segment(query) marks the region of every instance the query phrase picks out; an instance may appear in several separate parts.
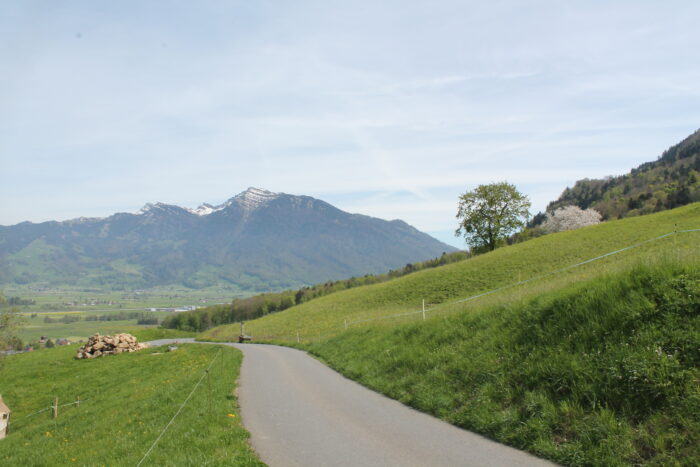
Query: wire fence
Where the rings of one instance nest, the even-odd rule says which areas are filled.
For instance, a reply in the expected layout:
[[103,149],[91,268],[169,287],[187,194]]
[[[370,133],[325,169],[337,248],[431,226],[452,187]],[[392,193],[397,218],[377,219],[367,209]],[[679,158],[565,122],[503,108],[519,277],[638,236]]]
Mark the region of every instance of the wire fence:
[[59,405],[57,406],[52,405],[35,412],[29,414],[24,417],[25,419],[39,414],[52,409],[64,407],[74,405],[78,405],[82,403],[91,400],[89,399],[78,399],[76,401]]
[[[468,302],[474,300],[522,285],[548,277],[553,276],[584,265],[607,258],[632,249],[675,235],[683,233],[700,232],[700,229],[685,229],[671,232],[640,242],[579,262],[575,264],[571,265],[525,279],[464,298],[453,301],[440,304],[440,306],[450,305]],[[344,320],[345,329],[352,324],[356,324],[385,319],[393,319],[413,315],[420,314],[424,315],[435,310],[427,309],[401,313],[351,321]]]
[[[222,372],[224,367],[224,361],[221,347],[211,360],[199,379],[178,409],[153,442],[138,463],[137,466],[138,467],[143,463],[153,450],[166,432],[174,422],[178,416],[187,405],[198,388],[206,376],[210,375],[210,371],[217,358],[221,355],[222,367]],[[94,399],[82,399],[78,396],[75,401],[61,404],[58,404],[58,398],[54,398],[54,403],[49,406],[23,416],[19,420],[25,420],[48,411],[54,411],[53,419],[57,419],[58,409],[61,408],[75,405],[78,406],[83,403]]]
[[[582,266],[606,259],[630,250],[680,234],[700,232],[700,229],[677,230],[617,249],[561,268],[540,274],[463,298],[434,305],[428,308],[423,305],[422,309],[361,319],[353,320],[346,318],[339,322],[337,329],[341,332],[355,325],[377,321],[397,319],[420,315],[425,319],[429,313],[442,312],[451,312],[460,311],[460,308],[447,309],[449,306],[468,302],[521,286],[522,285],[557,275]],[[321,330],[308,330],[304,333],[298,332],[292,335],[284,334],[268,333],[262,328],[259,335],[261,340],[282,340],[296,342],[321,340]],[[325,328],[323,332],[333,335],[338,333]]]
[[221,348],[212,359],[209,365],[195,385],[192,390],[187,397],[180,406],[177,411],[170,420],[157,437],[138,463],[136,467],[140,467],[141,465],[151,452],[174,421],[181,412],[197,389],[203,380],[208,374],[213,364],[216,359],[221,353]]

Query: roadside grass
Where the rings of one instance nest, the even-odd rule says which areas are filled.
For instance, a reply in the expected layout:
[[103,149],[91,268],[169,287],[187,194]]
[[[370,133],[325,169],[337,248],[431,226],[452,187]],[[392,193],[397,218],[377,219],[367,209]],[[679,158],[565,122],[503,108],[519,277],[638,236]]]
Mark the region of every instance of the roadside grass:
[[[246,323],[246,333],[252,335],[256,341],[295,343],[298,337],[300,342],[317,342],[344,332],[346,320],[349,328],[372,326],[390,326],[421,319],[420,310],[424,299],[428,308],[427,319],[439,319],[447,312],[474,311],[530,298],[575,283],[595,277],[602,273],[628,270],[636,264],[663,261],[675,258],[700,258],[700,232],[679,233],[586,265],[553,274],[528,283],[468,302],[452,303],[458,300],[545,274],[551,273],[580,262],[677,230],[700,228],[700,202],[683,207],[655,214],[608,222],[582,229],[549,235],[504,248],[460,262],[415,273],[383,283],[338,292]],[[238,323],[213,328],[200,334],[200,338],[208,340],[234,340],[241,330]],[[390,317],[394,314],[412,313],[404,317]]]
[[451,314],[423,323],[353,329],[319,343],[300,345],[346,376],[402,402],[462,427],[566,465],[698,465],[700,461],[700,261],[637,266],[625,272],[609,274],[528,300],[465,313]]
[[[248,434],[241,425],[236,398],[234,392],[242,357],[241,352],[227,347],[189,344],[167,353],[167,348],[157,348],[91,360],[74,360],[75,345],[10,356],[4,360],[0,382],[0,393],[12,411],[10,434],[0,444],[0,465],[27,465],[136,466],[209,367],[208,373],[181,412],[142,465],[192,466],[209,465],[262,465],[247,444]],[[73,405],[59,408],[59,418],[53,419],[50,410],[30,416],[34,412],[50,406],[56,396],[60,404],[73,403],[78,395],[83,402],[79,406]]]

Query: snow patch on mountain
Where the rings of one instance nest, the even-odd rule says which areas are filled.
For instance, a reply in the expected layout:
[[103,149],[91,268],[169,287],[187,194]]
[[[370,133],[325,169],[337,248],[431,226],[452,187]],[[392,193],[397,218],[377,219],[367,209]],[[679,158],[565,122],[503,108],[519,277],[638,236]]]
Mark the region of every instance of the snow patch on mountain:
[[246,212],[250,212],[266,204],[280,196],[280,193],[276,193],[263,189],[252,187],[249,188],[223,203],[218,205],[214,205],[207,203],[203,203],[195,209],[189,208],[181,208],[177,206],[159,202],[155,203],[146,203],[143,208],[136,213],[137,215],[152,214],[158,211],[171,211],[181,209],[193,214],[200,216],[207,216],[211,214],[225,209],[235,203],[242,207]]
[[247,211],[252,211],[262,206],[279,197],[279,193],[270,192],[270,191],[253,187],[249,187],[248,189],[231,199],[236,202]]
[[208,203],[204,203],[195,209],[186,209],[190,212],[199,216],[205,216],[223,209],[228,205],[226,203],[216,206],[214,206]]

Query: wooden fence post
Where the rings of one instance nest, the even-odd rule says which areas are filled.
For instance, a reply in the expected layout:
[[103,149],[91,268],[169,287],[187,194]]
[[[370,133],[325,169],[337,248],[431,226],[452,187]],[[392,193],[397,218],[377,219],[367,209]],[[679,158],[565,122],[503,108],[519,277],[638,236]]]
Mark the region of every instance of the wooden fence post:
[[53,408],[53,417],[54,419],[58,417],[58,397],[55,397]]

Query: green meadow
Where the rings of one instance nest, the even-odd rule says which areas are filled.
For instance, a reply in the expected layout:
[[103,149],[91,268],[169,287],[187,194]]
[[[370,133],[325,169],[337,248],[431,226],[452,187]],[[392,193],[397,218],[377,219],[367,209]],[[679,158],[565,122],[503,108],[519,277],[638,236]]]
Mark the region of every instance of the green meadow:
[[[137,319],[101,320],[87,320],[88,317],[102,317],[140,313],[147,317],[156,318],[160,321],[173,313],[165,311],[146,311],[150,308],[175,308],[185,306],[203,306],[230,301],[231,297],[228,291],[218,288],[195,290],[175,286],[136,291],[106,291],[98,289],[72,288],[55,288],[49,287],[6,285],[0,291],[6,298],[19,297],[25,304],[11,307],[21,313],[24,319],[24,325],[17,336],[25,343],[37,342],[42,335],[54,340],[61,338],[67,338],[73,341],[84,339],[95,333],[110,334],[150,328],[155,325],[138,325]],[[59,322],[66,316],[80,318],[73,322]]]
[[[92,320],[85,320],[86,316],[104,315],[110,313],[82,312],[68,312],[64,313],[58,312],[45,313],[39,312],[34,317],[34,313],[23,313],[24,324],[18,335],[25,342],[35,342],[42,336],[46,336],[51,339],[67,338],[73,341],[86,338],[95,333],[106,334],[111,334],[149,328],[154,326],[145,326],[137,325],[137,319],[108,321]],[[80,317],[79,321],[66,323],[58,322],[45,323],[46,316],[53,320],[59,320],[65,316]],[[161,319],[169,312],[149,312],[149,314]]]
[[[358,327],[394,326],[402,322],[413,322],[422,319],[421,309],[424,300],[427,308],[426,319],[441,319],[444,314],[475,310],[526,299],[595,277],[606,272],[624,271],[635,265],[672,259],[700,257],[700,232],[678,233],[578,267],[562,270],[576,264],[674,231],[700,228],[700,202],[680,208],[651,215],[608,222],[577,230],[548,235],[459,262],[415,273],[383,283],[350,289],[318,298],[278,313],[274,313],[246,323],[246,332],[258,340],[293,343],[300,342],[316,342],[346,331]],[[201,338],[213,340],[233,340],[241,332],[238,323],[214,328],[201,334]],[[535,279],[525,284],[461,303],[454,302],[530,279]]]
[[[76,346],[46,349],[5,358],[0,369],[0,393],[12,411],[10,435],[0,443],[0,465],[134,466],[140,462],[161,433],[162,437],[143,462],[143,466],[262,465],[247,444],[248,434],[241,425],[235,391],[242,355],[236,349],[220,346],[187,344],[170,353],[166,347],[147,349],[138,352],[89,360],[73,360]],[[58,418],[53,418],[51,410],[46,410],[57,396],[59,405]],[[162,432],[192,391],[191,397],[166,432]],[[80,406],[73,403],[80,397]]]
[[230,301],[233,296],[239,296],[227,289],[220,288],[198,289],[192,289],[176,286],[164,286],[144,290],[124,291],[113,291],[97,288],[78,288],[32,285],[2,284],[0,288],[6,297],[17,296],[35,303],[19,307],[22,311],[29,312],[54,311],[71,312],[138,311],[153,307],[176,307],[192,305],[203,306]]

